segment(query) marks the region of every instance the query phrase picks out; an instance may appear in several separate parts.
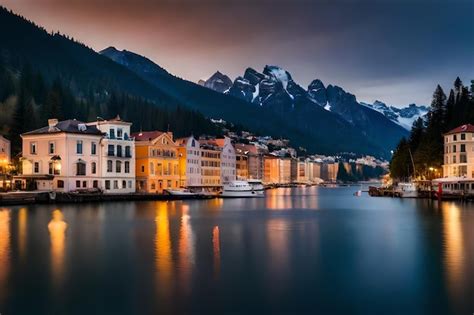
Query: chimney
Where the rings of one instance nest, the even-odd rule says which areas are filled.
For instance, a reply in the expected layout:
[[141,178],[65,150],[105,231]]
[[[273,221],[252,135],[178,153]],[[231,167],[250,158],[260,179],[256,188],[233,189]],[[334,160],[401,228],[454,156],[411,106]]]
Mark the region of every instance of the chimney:
[[48,122],[49,130],[47,130],[51,132],[54,131],[56,126],[58,123],[58,119],[48,119]]

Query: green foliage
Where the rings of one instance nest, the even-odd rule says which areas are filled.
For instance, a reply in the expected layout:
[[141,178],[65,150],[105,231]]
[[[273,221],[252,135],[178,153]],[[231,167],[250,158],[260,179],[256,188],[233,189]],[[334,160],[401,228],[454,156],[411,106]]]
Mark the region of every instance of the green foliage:
[[[443,163],[443,134],[463,124],[474,123],[474,100],[467,87],[465,87],[458,76],[447,98],[442,88],[438,85],[434,92],[430,110],[425,122],[421,118],[414,122],[409,139],[402,139],[394,153],[390,165],[390,171],[393,178],[406,180],[412,177],[421,178],[429,178],[429,168],[434,168],[440,170]],[[414,161],[414,168],[412,165]]]

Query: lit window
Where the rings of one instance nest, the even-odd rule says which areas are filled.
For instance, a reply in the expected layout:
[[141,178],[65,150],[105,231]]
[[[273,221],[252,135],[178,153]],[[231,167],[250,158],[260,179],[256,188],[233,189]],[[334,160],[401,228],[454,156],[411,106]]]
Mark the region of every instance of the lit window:
[[37,143],[35,142],[31,142],[30,145],[30,154],[37,154]]

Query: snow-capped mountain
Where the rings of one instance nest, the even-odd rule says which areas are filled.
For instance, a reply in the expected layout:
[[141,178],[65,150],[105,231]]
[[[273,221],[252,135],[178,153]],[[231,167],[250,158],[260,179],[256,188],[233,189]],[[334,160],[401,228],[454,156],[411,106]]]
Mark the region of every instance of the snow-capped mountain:
[[410,130],[412,126],[414,121],[420,117],[424,117],[428,113],[429,109],[427,106],[412,104],[402,108],[398,108],[393,106],[389,106],[384,103],[377,100],[372,104],[361,102],[360,104],[364,105],[377,111],[385,115],[386,117],[408,130]]
[[199,84],[206,87],[221,93],[226,92],[232,85],[232,81],[228,76],[221,73],[221,72],[217,71],[207,80],[205,81],[201,80],[197,83]]
[[[312,108],[319,107],[340,117],[358,129],[365,135],[382,142],[393,140],[395,144],[406,132],[401,123],[408,124],[408,119],[413,119],[413,113],[406,111],[396,111],[389,108],[390,112],[366,104],[361,105],[353,94],[346,92],[343,88],[333,85],[325,85],[321,80],[317,79],[311,82],[306,89],[296,83],[289,72],[279,67],[266,65],[261,73],[251,68],[247,68],[243,75],[236,78],[230,88],[223,93],[234,96],[261,107],[270,109],[283,116],[291,110],[308,111]],[[209,86],[214,83],[205,81]],[[312,117],[307,117],[309,123]],[[211,76],[210,81],[214,80]]]

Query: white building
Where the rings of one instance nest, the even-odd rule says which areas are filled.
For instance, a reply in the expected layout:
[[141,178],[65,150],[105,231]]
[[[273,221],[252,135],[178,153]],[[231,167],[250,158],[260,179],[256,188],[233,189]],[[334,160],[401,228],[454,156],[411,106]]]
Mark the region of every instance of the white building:
[[31,183],[36,183],[36,187],[27,187],[40,190],[54,190],[67,192],[77,190],[93,188],[99,188],[100,177],[100,143],[103,136],[102,132],[94,126],[88,126],[84,123],[76,120],[67,120],[59,122],[55,119],[48,119],[48,126],[22,134],[22,172],[23,188],[27,188],[26,184],[29,179]]
[[109,120],[100,120],[86,124],[89,126],[94,126],[101,131],[104,135],[101,142],[100,149],[100,171],[101,181],[99,186],[105,193],[130,193],[135,192],[135,142],[131,136],[131,127],[132,123],[122,121],[118,115],[116,118]]
[[444,135],[444,158],[443,173],[444,177],[462,177],[470,179],[474,179],[474,125],[468,124],[457,127]]
[[226,137],[223,139],[217,139],[216,141],[222,151],[221,156],[221,184],[223,185],[231,182],[236,180],[236,153],[234,147],[231,142],[231,138]]
[[184,173],[185,183],[181,183],[181,186],[189,187],[189,188],[202,186],[201,163],[201,153],[200,144],[198,140],[191,136],[191,137],[179,139],[177,141],[180,146],[179,150],[180,172]]

